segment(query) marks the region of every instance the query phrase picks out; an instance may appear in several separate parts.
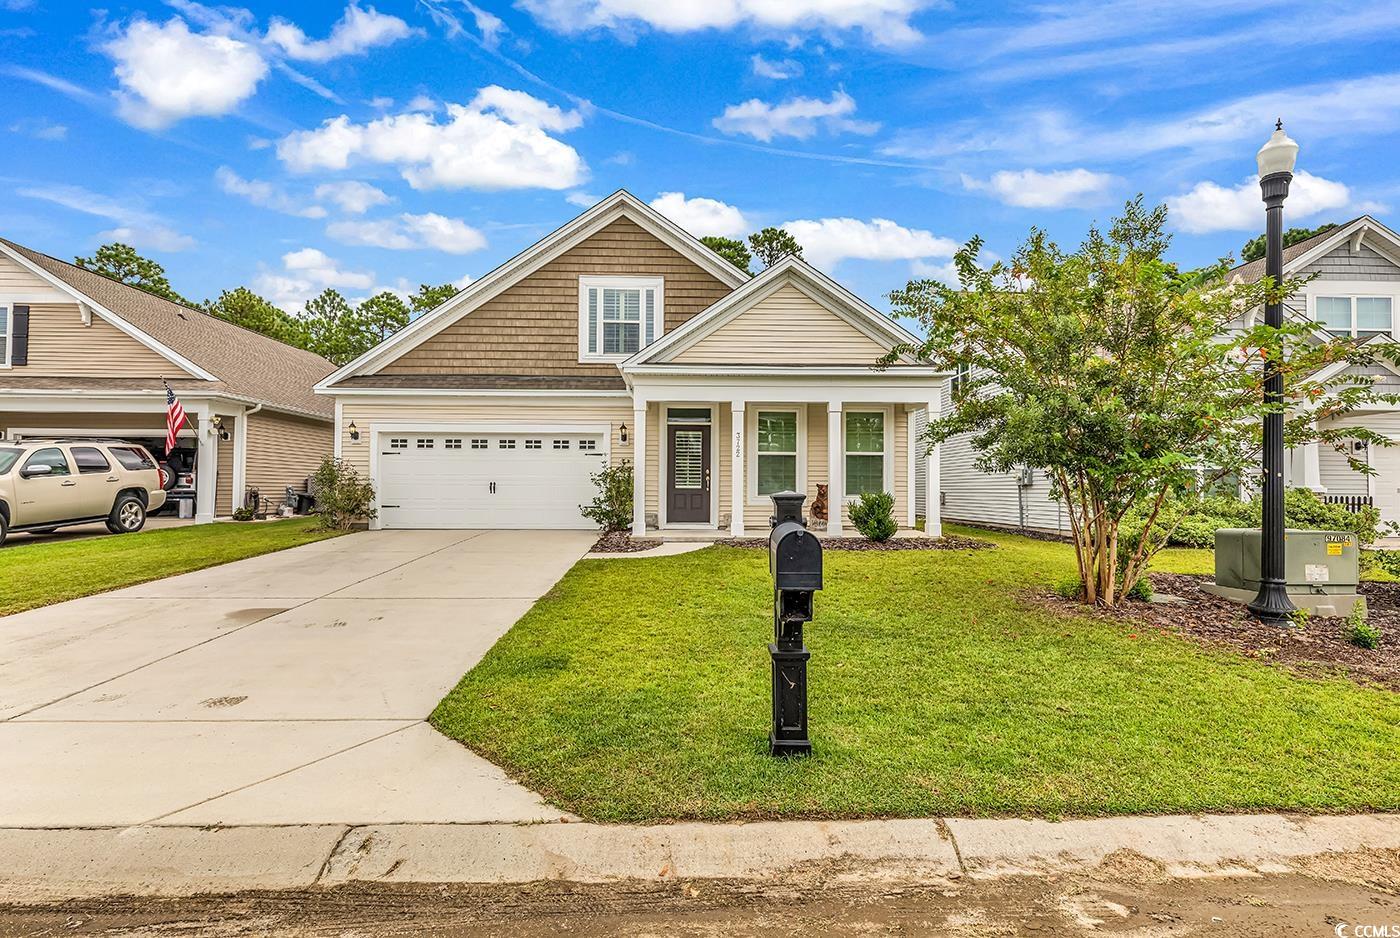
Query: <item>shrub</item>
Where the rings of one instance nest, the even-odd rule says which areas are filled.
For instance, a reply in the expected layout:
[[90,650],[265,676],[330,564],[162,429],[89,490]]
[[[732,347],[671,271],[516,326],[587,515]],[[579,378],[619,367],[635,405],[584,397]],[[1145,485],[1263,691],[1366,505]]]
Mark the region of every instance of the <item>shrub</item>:
[[861,534],[872,541],[881,542],[888,540],[897,532],[897,525],[893,517],[894,502],[893,496],[884,492],[863,494],[850,508],[849,513],[852,523]]
[[348,530],[357,522],[374,518],[378,512],[374,506],[375,494],[373,484],[360,476],[355,468],[341,459],[326,457],[311,479],[315,499],[315,512],[323,529]]
[[1373,650],[1379,647],[1381,639],[1381,631],[1379,626],[1369,621],[1367,617],[1367,606],[1364,598],[1359,598],[1347,619],[1346,636],[1351,643],[1359,647]]
[[1290,617],[1294,625],[1300,629],[1305,629],[1312,617],[1312,610],[1307,607],[1297,607],[1290,613]]
[[598,524],[604,532],[624,531],[630,528],[633,518],[633,469],[630,461],[624,460],[613,466],[607,467],[590,477],[598,492],[591,504],[580,506],[582,515]]
[[1084,596],[1084,590],[1083,581],[1077,576],[1072,576],[1061,580],[1053,587],[1056,594],[1067,600],[1082,600]]
[[1138,579],[1127,592],[1126,598],[1142,602],[1150,602],[1153,595],[1153,591],[1150,580],[1145,576]]
[[1363,557],[1363,573],[1366,560],[1367,561],[1394,577],[1400,578],[1400,551],[1388,550],[1366,551]]
[[245,506],[234,510],[231,517],[235,521],[250,521],[254,519],[255,515],[254,509]]
[[[1167,542],[1169,546],[1213,548],[1215,531],[1220,528],[1238,528],[1259,527],[1262,521],[1262,499],[1258,495],[1248,502],[1227,496],[1208,496],[1195,501],[1177,498],[1164,505],[1154,529],[1164,529],[1181,519]],[[1344,531],[1355,533],[1360,547],[1369,546],[1379,535],[1380,516],[1377,508],[1366,506],[1354,512],[1341,505],[1326,503],[1309,489],[1293,488],[1285,492],[1285,523],[1289,528]],[[1123,545],[1136,545],[1146,520],[1144,508],[1125,516],[1120,538]]]

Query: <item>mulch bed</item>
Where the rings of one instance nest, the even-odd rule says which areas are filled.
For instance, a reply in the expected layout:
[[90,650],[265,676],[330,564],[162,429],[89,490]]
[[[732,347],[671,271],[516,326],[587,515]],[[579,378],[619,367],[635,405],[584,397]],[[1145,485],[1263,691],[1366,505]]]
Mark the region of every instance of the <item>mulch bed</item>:
[[590,550],[596,553],[625,553],[645,551],[659,546],[662,542],[656,539],[634,538],[626,532],[609,532],[601,536]]
[[[945,535],[938,538],[892,538],[883,542],[876,542],[862,537],[824,538],[820,542],[824,550],[871,551],[928,550],[962,550],[995,548],[995,544],[981,540],[953,535]],[[765,538],[731,538],[715,541],[720,545],[732,547],[767,550],[770,542]]]
[[1094,615],[1178,635],[1205,645],[1233,648],[1256,660],[1288,667],[1313,676],[1340,674],[1360,683],[1400,690],[1400,583],[1362,583],[1360,589],[1368,604],[1368,619],[1382,628],[1381,647],[1373,651],[1351,644],[1345,636],[1345,619],[1312,617],[1305,626],[1284,628],[1260,623],[1247,613],[1244,605],[1204,591],[1201,586],[1213,580],[1208,576],[1155,573],[1149,575],[1155,593],[1184,599],[1184,604],[1130,602],[1116,610],[1092,609],[1049,592],[1036,597],[1063,612]]

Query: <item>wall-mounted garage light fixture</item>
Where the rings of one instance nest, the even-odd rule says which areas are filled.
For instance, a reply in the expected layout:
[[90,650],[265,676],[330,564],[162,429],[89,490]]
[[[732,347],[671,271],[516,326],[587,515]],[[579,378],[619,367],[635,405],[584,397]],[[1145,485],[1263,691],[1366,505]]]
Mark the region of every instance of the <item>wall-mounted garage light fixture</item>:
[[352,421],[348,426],[349,437],[352,442],[358,442],[360,439],[360,433],[355,423]]
[[622,423],[619,428],[619,436],[620,442],[625,443],[628,441],[628,429],[625,423]]

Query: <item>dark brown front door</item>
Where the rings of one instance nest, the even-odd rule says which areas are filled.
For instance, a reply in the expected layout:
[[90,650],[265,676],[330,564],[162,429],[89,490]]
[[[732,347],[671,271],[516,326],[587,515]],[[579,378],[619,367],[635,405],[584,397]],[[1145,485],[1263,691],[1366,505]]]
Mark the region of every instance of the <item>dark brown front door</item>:
[[668,437],[669,463],[667,493],[668,502],[667,519],[668,523],[704,523],[710,521],[710,426],[670,426]]

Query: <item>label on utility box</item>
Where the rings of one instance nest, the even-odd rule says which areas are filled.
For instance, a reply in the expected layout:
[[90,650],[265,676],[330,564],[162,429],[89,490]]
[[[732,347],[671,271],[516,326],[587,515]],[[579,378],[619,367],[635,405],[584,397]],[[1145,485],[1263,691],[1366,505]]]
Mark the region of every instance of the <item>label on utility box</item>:
[[1329,581],[1330,577],[1329,567],[1324,564],[1305,564],[1305,578],[1306,582],[1324,583]]
[[1326,545],[1328,556],[1341,556],[1343,552],[1343,543],[1330,542]]

